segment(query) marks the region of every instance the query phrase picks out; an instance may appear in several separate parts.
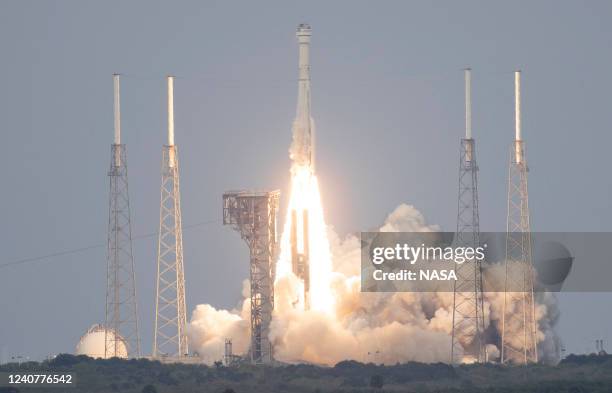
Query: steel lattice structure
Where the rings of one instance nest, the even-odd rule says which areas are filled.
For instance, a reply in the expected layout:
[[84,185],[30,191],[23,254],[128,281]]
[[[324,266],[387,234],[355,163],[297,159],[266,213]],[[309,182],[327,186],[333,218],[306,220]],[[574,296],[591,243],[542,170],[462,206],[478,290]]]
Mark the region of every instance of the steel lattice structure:
[[182,358],[188,356],[188,342],[186,332],[185,278],[183,260],[182,228],[179,179],[179,164],[177,148],[174,143],[174,124],[173,87],[174,77],[168,75],[168,144],[164,146],[162,157],[162,170],[160,220],[158,244],[156,302],[156,311],[153,350],[153,357],[161,357]]
[[277,218],[280,190],[259,192],[245,191],[228,192],[223,195],[223,225],[230,225],[241,234],[242,239],[247,243],[250,251],[250,275],[251,337],[250,354],[251,362],[257,364],[270,363],[273,359],[273,349],[268,337],[274,304],[274,288],[275,264],[277,253]]
[[[535,318],[535,310],[532,257],[531,252],[531,238],[528,199],[527,174],[528,170],[524,157],[523,141],[515,141],[515,146],[511,152],[511,161],[509,167],[508,198],[508,210],[506,248],[506,271],[504,304],[502,326],[502,344],[501,359],[502,363],[524,363],[537,362],[538,358],[536,337],[537,331],[537,326]],[[517,155],[522,158],[517,161]]]
[[107,264],[107,282],[105,327],[116,334],[105,334],[105,357],[114,357],[119,356],[123,343],[127,346],[128,356],[133,357],[140,356],[140,342],[138,324],[134,266],[132,247],[130,212],[128,188],[127,165],[125,145],[112,145],[111,152],[111,167],[109,173],[110,185]]
[[[481,262],[474,258],[462,264],[455,264],[455,271],[457,279],[454,283],[453,308],[453,321],[451,355],[451,361],[455,364],[465,362],[486,362],[485,345],[483,341],[484,321]],[[462,139],[459,169],[459,182],[457,228],[455,239],[455,247],[480,247],[477,175],[478,169],[475,156],[475,139]]]
[[133,254],[132,249],[132,243],[128,181],[127,158],[125,145],[120,144],[119,78],[118,74],[113,75],[114,87],[115,143],[111,145],[111,158],[110,169],[108,173],[110,183],[109,202],[109,214],[107,248],[107,274],[105,320],[105,358],[122,356],[124,345],[129,357],[140,357],[140,343]]
[[[486,362],[486,346],[483,339],[484,325],[484,310],[481,262],[474,258],[461,264],[455,264],[455,271],[457,278],[454,283],[451,353],[451,363],[456,364],[464,362]],[[471,69],[465,69],[466,138],[461,139],[460,148],[457,226],[455,238],[455,247],[480,247],[480,232],[479,223],[477,167],[475,141],[472,137],[471,122]]]
[[158,244],[156,310],[153,357],[165,356],[170,357],[185,357],[188,353],[188,345],[186,333],[186,312],[182,236],[178,156],[176,146],[169,146],[165,145],[163,151],[160,220]]
[[525,364],[538,361],[537,343],[537,325],[535,317],[535,308],[531,240],[530,215],[528,203],[527,166],[521,132],[520,101],[520,71],[516,71],[515,76],[516,137],[510,153],[510,159],[508,179],[508,202],[505,285],[502,327],[501,363],[521,363]]

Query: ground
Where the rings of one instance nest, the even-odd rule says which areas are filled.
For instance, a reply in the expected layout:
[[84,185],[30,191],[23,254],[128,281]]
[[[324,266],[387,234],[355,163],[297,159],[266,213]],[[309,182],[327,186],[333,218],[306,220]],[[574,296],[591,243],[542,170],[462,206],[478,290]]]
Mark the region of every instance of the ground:
[[0,388],[0,393],[17,392],[48,392],[99,393],[105,392],[148,393],[216,392],[221,393],[264,393],[289,392],[293,393],[356,392],[424,392],[432,393],[469,392],[490,392],[511,393],[515,392],[586,393],[612,392],[612,356],[570,356],[556,366],[536,365],[525,366],[469,365],[454,367],[444,364],[407,363],[390,366],[380,366],[349,361],[340,362],[335,367],[320,367],[312,365],[288,365],[276,367],[259,367],[248,365],[225,367],[219,363],[215,366],[175,364],[167,364],[146,360],[95,360],[82,356],[60,355],[53,360],[40,363],[7,364],[0,366],[0,372],[21,372],[50,370],[76,373],[77,387],[68,389],[34,388]]

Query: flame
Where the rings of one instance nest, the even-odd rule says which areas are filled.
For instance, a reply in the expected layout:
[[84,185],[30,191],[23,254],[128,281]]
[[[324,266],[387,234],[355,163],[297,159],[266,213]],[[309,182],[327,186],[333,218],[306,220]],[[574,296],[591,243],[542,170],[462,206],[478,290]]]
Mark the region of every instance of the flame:
[[[309,256],[310,278],[309,304],[311,310],[330,313],[334,310],[335,302],[331,289],[331,281],[332,269],[331,254],[318,183],[317,179],[310,166],[293,165],[291,172],[291,191],[284,229],[281,239],[281,250],[276,269],[276,281],[293,274],[291,258],[291,243],[290,234],[292,223],[291,211],[296,210],[297,227],[298,251],[303,254],[306,250]],[[302,218],[304,210],[308,214],[309,251],[304,249],[304,238]],[[303,295],[303,282],[299,292],[295,294],[298,308],[304,309],[305,301]]]

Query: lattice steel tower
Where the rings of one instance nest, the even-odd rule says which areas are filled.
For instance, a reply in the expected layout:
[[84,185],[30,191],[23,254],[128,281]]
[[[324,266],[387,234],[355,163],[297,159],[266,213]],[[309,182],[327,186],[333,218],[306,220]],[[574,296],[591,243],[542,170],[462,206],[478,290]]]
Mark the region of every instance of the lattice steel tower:
[[186,318],[185,285],[183,261],[182,231],[179,180],[179,165],[177,148],[174,143],[173,76],[167,76],[168,92],[168,144],[163,147],[161,195],[160,218],[157,267],[156,309],[153,352],[153,357],[162,357],[180,358],[188,355],[188,344],[186,332]]
[[107,262],[107,279],[105,325],[105,357],[140,357],[140,344],[133,254],[132,246],[126,151],[125,145],[121,144],[120,123],[120,97],[119,74],[113,74],[114,88],[114,142],[111,146],[111,161],[108,175],[110,181]]
[[502,324],[502,338],[501,363],[524,363],[537,362],[538,358],[537,347],[537,326],[535,318],[535,310],[531,240],[527,179],[528,166],[525,159],[524,144],[521,133],[520,92],[520,71],[515,71],[515,140],[511,149],[509,169],[507,234],[506,241],[506,264],[504,302]]
[[249,352],[252,363],[258,364],[269,363],[273,360],[273,350],[268,336],[274,303],[274,289],[275,265],[277,254],[277,218],[280,190],[259,192],[247,191],[240,191],[228,192],[223,195],[223,225],[232,225],[234,229],[240,233],[250,249],[250,284],[251,324],[251,343]]
[[[453,321],[451,351],[451,363],[456,364],[466,362],[486,362],[485,344],[483,340],[484,322],[484,313],[482,287],[481,262],[474,258],[462,264],[455,264],[455,272],[458,278],[454,283],[453,308]],[[465,108],[466,136],[461,140],[460,149],[458,203],[457,228],[455,239],[455,245],[459,247],[471,247],[475,248],[480,246],[477,171],[476,152],[475,141],[472,137],[471,118],[471,69],[465,69]]]

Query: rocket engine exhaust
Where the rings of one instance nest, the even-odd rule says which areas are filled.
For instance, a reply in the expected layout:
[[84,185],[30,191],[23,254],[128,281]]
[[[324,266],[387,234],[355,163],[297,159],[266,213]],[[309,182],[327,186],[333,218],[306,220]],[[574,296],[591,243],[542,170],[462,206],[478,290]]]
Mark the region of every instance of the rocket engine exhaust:
[[302,210],[302,216],[301,249],[298,248],[298,233],[297,229],[298,225],[298,217],[297,212],[294,208],[291,212],[291,254],[292,268],[297,277],[303,280],[304,287],[303,296],[305,309],[309,308],[310,275],[309,252],[309,238],[308,215],[308,210]]
[[299,304],[303,309],[329,312],[333,309],[334,300],[330,290],[331,274],[331,255],[317,179],[315,175],[315,128],[311,113],[310,70],[310,50],[311,28],[306,24],[300,24],[296,31],[299,47],[298,98],[295,119],[293,123],[293,138],[289,153],[292,161],[291,172],[291,191],[285,226],[281,241],[281,253],[277,266],[277,281],[290,274],[294,275],[300,281],[298,293],[295,294],[296,299],[292,304]]
[[[326,225],[315,165],[315,125],[311,113],[310,64],[311,27],[301,23],[296,32],[299,48],[298,96],[295,120],[292,124],[293,137],[289,153],[291,160],[291,180],[287,210],[280,240],[280,254],[276,263],[274,283],[274,306],[268,337],[276,360],[289,363],[308,363],[332,365],[344,360],[390,364],[407,361],[446,362],[450,357],[449,343],[452,335],[453,293],[384,292],[378,293],[361,292],[361,242],[359,237],[350,234],[342,238]],[[205,304],[198,305],[194,311],[189,329],[190,346],[194,347],[204,361],[211,364],[223,356],[225,339],[231,337],[234,353],[249,353],[251,339],[251,301],[249,281],[245,280],[242,305],[235,310],[220,310]],[[378,228],[379,232],[428,232],[441,230],[438,226],[428,224],[423,215],[413,206],[402,203],[388,215]],[[484,298],[485,325],[494,337],[500,336],[498,326],[504,299],[496,292]],[[552,300],[537,305],[540,332],[554,349],[554,326],[556,307]],[[470,107],[470,72],[466,69],[466,139],[472,141]],[[486,349],[490,356],[500,353],[494,342]]]

